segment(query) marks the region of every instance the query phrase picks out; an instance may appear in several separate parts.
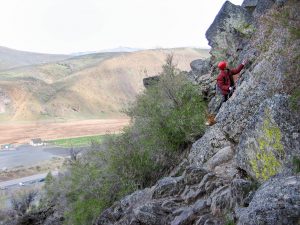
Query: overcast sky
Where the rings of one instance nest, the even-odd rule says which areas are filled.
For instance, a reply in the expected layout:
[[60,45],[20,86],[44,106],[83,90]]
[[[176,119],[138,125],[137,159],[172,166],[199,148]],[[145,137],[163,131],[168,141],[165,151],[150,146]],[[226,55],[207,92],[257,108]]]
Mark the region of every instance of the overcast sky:
[[[53,53],[70,53],[88,51],[95,51],[114,48],[121,46],[137,48],[154,48],[161,47],[165,48],[190,46],[193,47],[204,47],[208,48],[205,32],[223,4],[226,0],[0,0],[0,46],[4,46],[16,49],[38,52]],[[231,0],[232,3],[240,5],[244,0]]]

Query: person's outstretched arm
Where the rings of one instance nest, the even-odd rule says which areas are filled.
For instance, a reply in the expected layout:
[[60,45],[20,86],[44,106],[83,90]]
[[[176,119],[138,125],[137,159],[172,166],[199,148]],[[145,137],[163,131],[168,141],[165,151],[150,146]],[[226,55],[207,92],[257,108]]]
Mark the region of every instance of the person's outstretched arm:
[[240,72],[244,67],[247,63],[248,61],[249,60],[245,59],[241,62],[243,63],[238,66],[238,67],[231,70],[232,75],[234,75]]
[[240,64],[238,67],[230,70],[232,75],[238,74],[244,67],[244,64]]

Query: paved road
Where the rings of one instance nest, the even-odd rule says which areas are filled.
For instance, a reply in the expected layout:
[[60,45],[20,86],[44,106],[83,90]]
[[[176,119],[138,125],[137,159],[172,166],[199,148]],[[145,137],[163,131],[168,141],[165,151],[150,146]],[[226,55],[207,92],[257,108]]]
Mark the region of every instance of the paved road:
[[[10,188],[14,186],[25,186],[30,185],[37,182],[44,182],[44,178],[46,177],[48,173],[41,173],[43,174],[38,174],[21,178],[16,179],[2,182],[0,182],[0,188]],[[57,176],[58,175],[58,171],[53,171],[51,172],[53,176]]]
[[49,160],[54,157],[66,157],[70,155],[70,153],[69,155],[70,150],[66,148],[54,147],[45,146],[35,147],[28,145],[23,145],[18,147],[14,150],[6,150],[0,151],[0,169],[5,168],[9,169],[21,166],[29,166],[37,164],[43,161]]

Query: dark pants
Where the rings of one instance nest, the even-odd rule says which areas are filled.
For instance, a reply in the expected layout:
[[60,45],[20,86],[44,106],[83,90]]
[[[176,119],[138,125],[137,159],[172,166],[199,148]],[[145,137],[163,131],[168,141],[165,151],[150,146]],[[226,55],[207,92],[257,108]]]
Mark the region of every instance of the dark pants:
[[235,89],[234,87],[228,94],[224,95],[223,94],[222,102],[221,100],[219,107],[218,105],[217,111],[219,111],[219,110],[224,102],[225,102],[232,96]]

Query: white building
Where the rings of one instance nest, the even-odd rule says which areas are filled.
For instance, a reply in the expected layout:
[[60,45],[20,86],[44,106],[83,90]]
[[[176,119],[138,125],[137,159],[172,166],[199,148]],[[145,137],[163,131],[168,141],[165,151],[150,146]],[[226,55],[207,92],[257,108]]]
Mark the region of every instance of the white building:
[[31,139],[30,144],[30,145],[35,146],[43,146],[44,144],[44,143],[41,138],[37,138],[35,139]]

